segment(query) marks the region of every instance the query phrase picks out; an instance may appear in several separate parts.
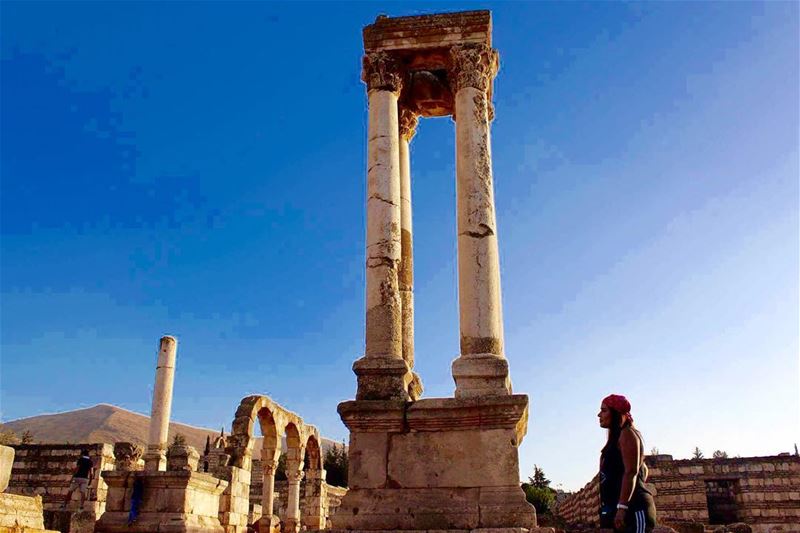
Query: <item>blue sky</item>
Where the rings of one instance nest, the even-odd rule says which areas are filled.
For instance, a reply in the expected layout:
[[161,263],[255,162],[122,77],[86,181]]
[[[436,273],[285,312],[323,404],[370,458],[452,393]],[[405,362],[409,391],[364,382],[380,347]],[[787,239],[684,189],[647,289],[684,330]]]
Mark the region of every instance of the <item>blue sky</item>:
[[[148,413],[158,338],[166,332],[180,337],[173,419],[207,427],[228,426],[242,396],[266,393],[337,441],[347,437],[335,406],[356,392],[351,363],[363,352],[366,96],[360,79],[361,29],[380,13],[395,15],[483,8],[493,9],[494,45],[501,53],[492,133],[507,348],[515,391],[530,395],[531,417],[520,455],[524,477],[538,464],[556,484],[577,489],[593,476],[604,435],[595,418],[601,397],[611,392],[628,394],[648,448],[686,458],[695,446],[744,456],[789,451],[800,438],[800,366],[798,362],[798,5],[794,3],[291,3],[2,3],[2,167],[2,345],[0,412],[3,420],[108,403]],[[453,122],[448,119],[423,120],[412,145],[417,365],[429,397],[453,395],[450,362],[458,353]]]

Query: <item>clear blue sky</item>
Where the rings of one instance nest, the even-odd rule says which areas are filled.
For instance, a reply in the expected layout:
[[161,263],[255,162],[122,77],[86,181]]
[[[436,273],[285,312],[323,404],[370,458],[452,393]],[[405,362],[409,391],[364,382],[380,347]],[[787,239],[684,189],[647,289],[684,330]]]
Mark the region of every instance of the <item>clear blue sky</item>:
[[[166,332],[180,337],[173,419],[207,427],[228,426],[242,396],[266,393],[336,440],[347,437],[335,405],[354,396],[355,378],[349,366],[363,351],[366,97],[360,78],[361,28],[381,13],[392,15],[490,7],[502,66],[495,84],[493,151],[504,294],[506,343],[515,391],[530,394],[531,417],[520,460],[524,476],[538,463],[555,483],[576,489],[592,477],[604,436],[595,419],[601,397],[611,392],[628,394],[648,448],[686,458],[694,447],[744,455],[786,452],[800,439],[800,371],[798,353],[798,3],[476,3],[450,4],[94,3],[2,3],[2,365],[0,405],[3,420],[106,403],[148,413],[158,338]],[[452,395],[451,360],[458,352],[453,122],[423,120],[412,146],[418,365],[429,397]]]

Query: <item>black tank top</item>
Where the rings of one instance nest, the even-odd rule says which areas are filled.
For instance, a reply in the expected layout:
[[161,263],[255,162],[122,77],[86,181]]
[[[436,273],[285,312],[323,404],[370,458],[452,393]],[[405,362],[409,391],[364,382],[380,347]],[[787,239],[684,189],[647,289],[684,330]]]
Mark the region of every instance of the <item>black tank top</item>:
[[[599,476],[600,480],[600,499],[602,507],[616,507],[619,500],[624,472],[624,464],[621,452],[618,445],[613,445],[601,451],[601,464]],[[641,464],[635,482],[634,491],[628,504],[630,510],[641,510],[647,507],[646,495],[650,495],[644,483],[645,470]],[[643,444],[639,437],[640,455],[643,455]]]

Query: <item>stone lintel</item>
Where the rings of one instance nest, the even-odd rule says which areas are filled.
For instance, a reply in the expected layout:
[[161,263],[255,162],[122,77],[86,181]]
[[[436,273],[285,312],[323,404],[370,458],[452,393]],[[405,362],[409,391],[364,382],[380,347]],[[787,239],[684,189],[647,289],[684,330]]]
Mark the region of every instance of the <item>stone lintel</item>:
[[405,410],[407,402],[400,400],[355,400],[340,403],[337,410],[343,422],[350,431],[357,432],[402,432],[405,427]]
[[475,429],[514,429],[520,444],[526,432],[528,416],[528,396],[521,394],[516,395],[458,398],[431,398],[408,402],[397,400],[358,400],[342,402],[338,407],[338,413],[350,431],[371,432],[436,431],[463,431]]
[[447,47],[453,44],[473,43],[491,45],[491,13],[487,10],[466,11],[414,16],[393,17],[379,16],[374,23],[367,26],[363,29],[364,46],[366,51],[424,49]]
[[446,398],[424,399],[411,403],[408,408],[406,418],[409,429],[413,431],[453,431],[475,429],[517,429],[519,442],[526,431],[528,412],[528,396],[521,394],[516,395],[461,398]]
[[192,488],[220,495],[228,485],[227,481],[219,479],[208,473],[179,470],[175,471],[160,471],[156,472],[146,471],[104,471],[100,474],[109,487],[125,487],[132,486],[135,479],[142,478],[146,483],[148,488]]

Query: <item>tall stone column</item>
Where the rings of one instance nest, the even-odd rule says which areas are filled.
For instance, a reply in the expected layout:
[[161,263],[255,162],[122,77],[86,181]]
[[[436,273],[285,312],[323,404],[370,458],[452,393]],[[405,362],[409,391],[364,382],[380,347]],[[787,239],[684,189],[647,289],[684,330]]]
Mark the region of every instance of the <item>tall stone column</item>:
[[286,516],[282,533],[297,533],[300,529],[301,524],[300,505],[300,483],[304,474],[301,463],[299,466],[287,465],[287,472],[286,472],[288,484],[287,491],[287,501]]
[[277,462],[273,461],[263,460],[263,467],[262,503],[262,516],[260,520],[261,526],[260,531],[271,532],[273,524],[272,520],[274,504],[274,489],[275,473]]
[[[413,284],[413,241],[412,218],[410,160],[410,141],[416,133],[416,128],[418,124],[418,115],[413,111],[405,107],[401,106],[399,110],[399,154],[401,213],[401,256],[399,272],[399,284],[401,300],[402,356],[410,370],[414,365],[414,307]],[[420,397],[423,389],[421,379],[413,370],[408,392],[411,399],[415,400]]]
[[170,336],[163,336],[160,340],[160,346],[158,355],[155,384],[153,394],[147,451],[144,456],[145,462],[145,470],[152,471],[166,471],[166,452],[173,390],[177,345],[177,338]]
[[412,376],[403,358],[402,341],[401,301],[398,274],[401,257],[401,208],[398,121],[398,97],[401,86],[401,78],[398,67],[391,56],[384,52],[376,52],[364,56],[362,76],[368,87],[369,115],[367,169],[366,311],[366,347],[364,357],[356,361],[353,367],[358,379],[357,400],[408,400],[407,388]]
[[464,44],[451,47],[451,87],[455,94],[459,299],[460,325],[460,357],[454,361],[452,369],[456,386],[455,397],[508,395],[511,391],[507,362],[504,356],[502,312],[498,247],[491,159],[488,89],[497,69],[497,53],[486,44]]

